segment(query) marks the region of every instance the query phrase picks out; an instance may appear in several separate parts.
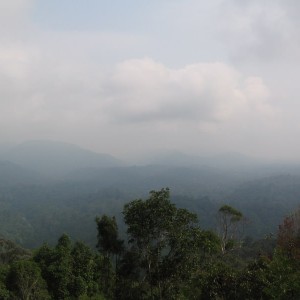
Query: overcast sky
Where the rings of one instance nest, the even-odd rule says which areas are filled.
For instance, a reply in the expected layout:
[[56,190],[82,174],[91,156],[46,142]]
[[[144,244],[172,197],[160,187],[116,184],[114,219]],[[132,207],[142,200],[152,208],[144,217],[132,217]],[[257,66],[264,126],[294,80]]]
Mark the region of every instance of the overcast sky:
[[1,0],[0,8],[0,144],[12,144],[34,139],[49,139],[73,143],[103,153],[109,153],[122,158],[159,150],[173,149],[192,154],[202,154],[234,151],[257,157],[291,160],[300,158],[300,0],[212,0],[208,1],[190,0],[23,0]]

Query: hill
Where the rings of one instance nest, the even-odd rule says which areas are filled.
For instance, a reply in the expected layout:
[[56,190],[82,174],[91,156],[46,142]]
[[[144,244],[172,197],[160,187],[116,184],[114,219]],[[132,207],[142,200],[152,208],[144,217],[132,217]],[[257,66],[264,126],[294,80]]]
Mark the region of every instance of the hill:
[[61,176],[73,170],[88,167],[98,167],[104,168],[118,166],[122,165],[122,162],[110,155],[97,153],[81,148],[78,146],[71,144],[53,141],[29,141],[13,147],[8,151],[2,155],[3,159],[4,159],[31,169],[46,175],[55,176]]
[[48,178],[35,171],[14,163],[7,161],[0,161],[0,187],[9,187],[22,185],[43,184],[48,181]]

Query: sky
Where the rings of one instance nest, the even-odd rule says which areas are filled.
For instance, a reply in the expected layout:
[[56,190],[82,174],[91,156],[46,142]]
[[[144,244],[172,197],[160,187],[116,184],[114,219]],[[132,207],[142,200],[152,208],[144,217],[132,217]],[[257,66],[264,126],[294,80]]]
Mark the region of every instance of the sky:
[[1,0],[0,8],[0,144],[15,144],[30,140],[47,139],[72,143],[102,153],[109,153],[120,158],[134,157],[159,151],[175,150],[193,155],[214,154],[225,152],[237,152],[258,158],[292,161],[300,161],[300,82],[300,2],[296,0],[212,0],[208,1],[190,0],[50,0]]

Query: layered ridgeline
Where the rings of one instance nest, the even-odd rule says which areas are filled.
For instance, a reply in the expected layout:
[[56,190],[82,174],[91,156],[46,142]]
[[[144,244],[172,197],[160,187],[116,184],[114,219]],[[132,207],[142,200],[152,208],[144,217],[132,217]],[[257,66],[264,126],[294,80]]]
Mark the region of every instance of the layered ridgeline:
[[29,141],[31,142],[26,142],[11,148],[9,151],[2,153],[2,160],[10,161],[36,171],[44,175],[53,176],[62,176],[73,170],[88,167],[105,168],[110,167],[121,166],[122,162],[119,160],[108,154],[96,153],[71,144],[51,141]]
[[1,154],[0,171],[0,235],[18,242],[27,247],[39,246],[44,240],[54,244],[62,232],[67,232],[72,238],[82,240],[94,246],[95,230],[94,220],[96,215],[106,214],[115,215],[120,221],[123,205],[130,200],[143,197],[151,190],[158,190],[164,187],[170,187],[172,200],[180,207],[186,208],[198,214],[202,228],[214,229],[216,225],[216,215],[219,206],[225,203],[232,205],[243,211],[247,220],[245,235],[260,237],[276,232],[279,223],[286,214],[298,207],[300,196],[300,179],[297,166],[279,165],[263,165],[255,160],[233,154],[207,158],[174,153],[157,155],[144,161],[145,165],[131,166],[107,154],[99,154],[69,144],[45,141],[36,141],[22,144]]

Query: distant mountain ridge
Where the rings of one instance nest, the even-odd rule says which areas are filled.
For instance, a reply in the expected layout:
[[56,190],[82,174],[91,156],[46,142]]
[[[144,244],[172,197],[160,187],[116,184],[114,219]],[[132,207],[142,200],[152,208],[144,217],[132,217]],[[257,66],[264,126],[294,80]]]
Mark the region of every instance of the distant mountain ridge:
[[205,155],[191,155],[177,151],[171,150],[157,153],[148,157],[144,159],[144,164],[154,164],[174,166],[197,167],[202,167],[223,168],[227,168],[231,169],[236,168],[247,168],[251,166],[257,166],[261,163],[260,160],[238,153],[230,152],[223,153],[219,154]]
[[175,153],[159,157],[154,157],[153,164],[129,166],[109,155],[95,153],[70,144],[45,141],[26,142],[12,149],[0,158],[0,233],[33,248],[45,240],[54,242],[61,233],[68,232],[76,238],[85,239],[93,245],[96,232],[94,221],[96,215],[107,214],[120,216],[124,202],[148,196],[149,190],[158,190],[164,187],[169,187],[175,203],[198,214],[203,228],[215,228],[215,215],[220,205],[229,204],[243,212],[247,220],[245,227],[245,235],[262,237],[266,234],[275,233],[283,217],[299,206],[300,192],[300,167],[296,165],[259,165],[256,161],[235,153],[209,157],[191,156],[181,153]]
[[69,173],[65,178],[65,182],[72,182],[80,184],[85,183],[95,187],[108,188],[116,187],[120,189],[134,191],[140,193],[159,189],[162,187],[168,187],[176,194],[202,195],[213,194],[216,198],[225,191],[231,190],[235,186],[240,183],[245,182],[243,178],[234,174],[233,175],[227,172],[215,170],[207,167],[203,168],[179,167],[155,165],[150,165],[146,166],[117,167],[105,169],[93,168],[88,168]]
[[12,148],[7,152],[2,155],[2,160],[6,160],[49,176],[62,176],[67,173],[74,170],[89,167],[106,168],[120,166],[124,164],[121,161],[108,154],[101,154],[87,150],[75,145],[61,142],[51,141],[43,141],[29,141],[16,146]]
[[47,178],[46,178],[37,172],[11,162],[7,161],[0,161],[0,187],[6,186],[4,187],[6,187],[22,185],[26,185],[41,184],[47,181]]

